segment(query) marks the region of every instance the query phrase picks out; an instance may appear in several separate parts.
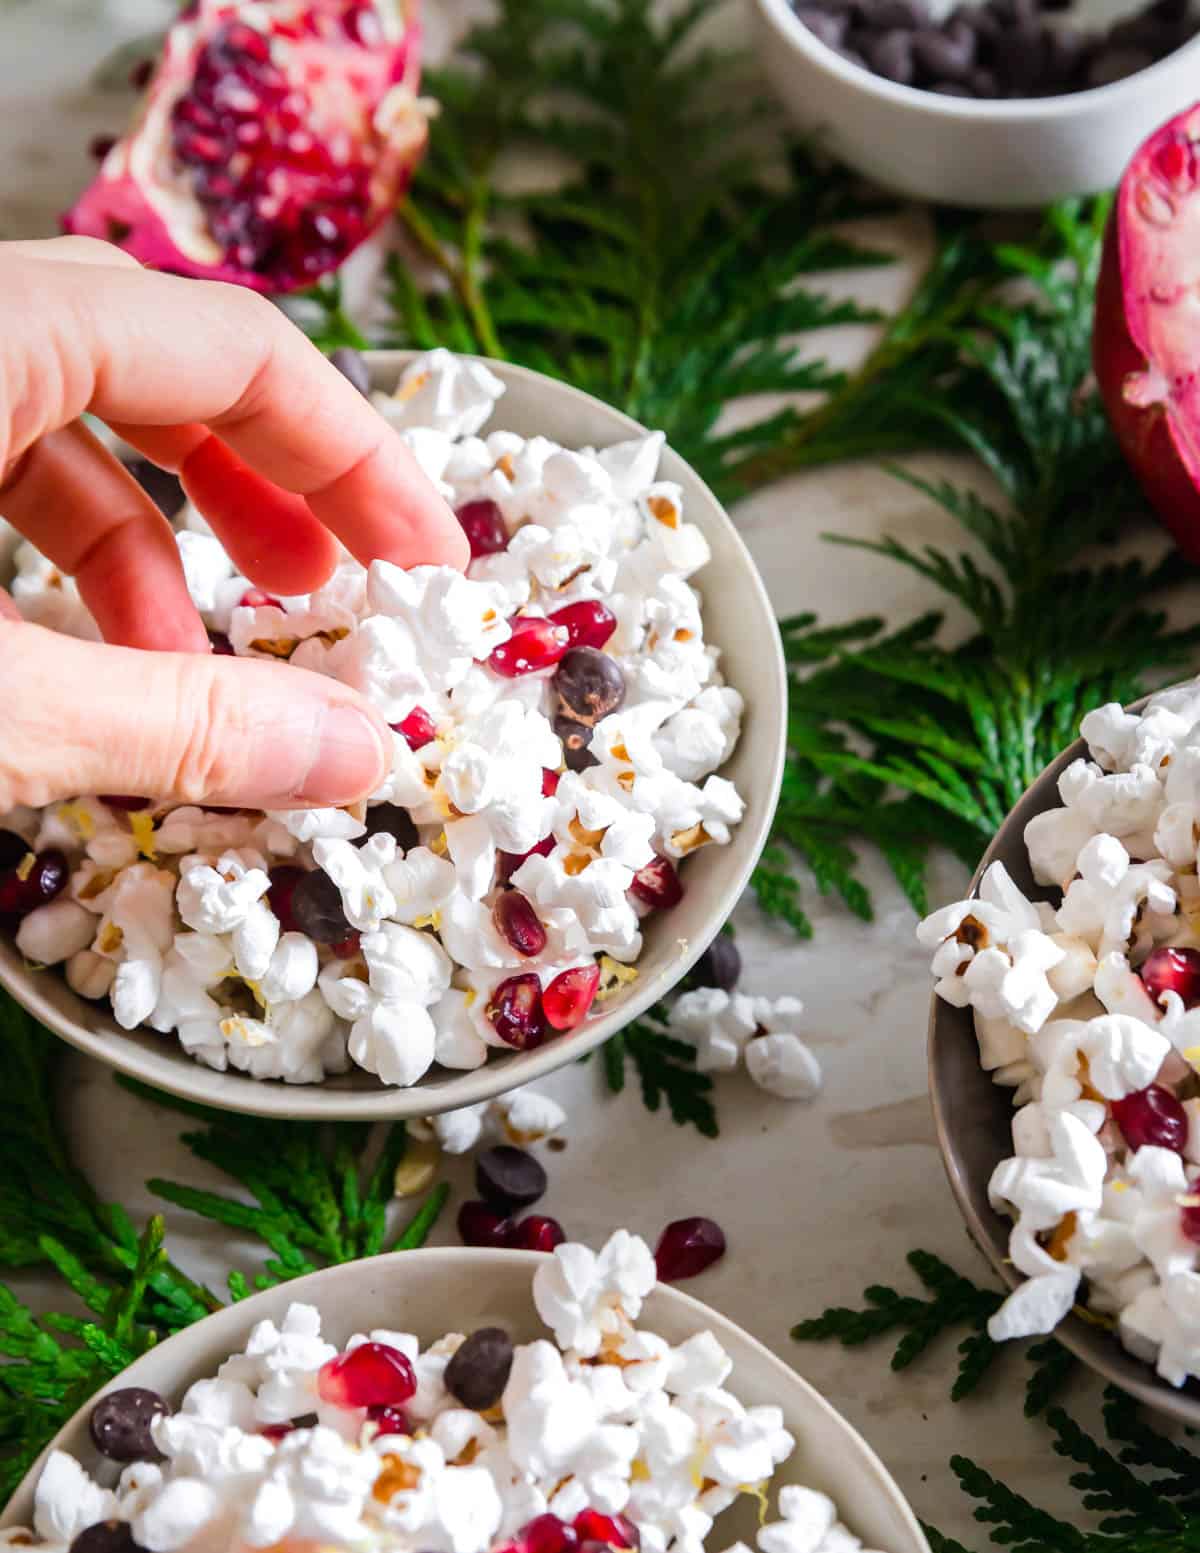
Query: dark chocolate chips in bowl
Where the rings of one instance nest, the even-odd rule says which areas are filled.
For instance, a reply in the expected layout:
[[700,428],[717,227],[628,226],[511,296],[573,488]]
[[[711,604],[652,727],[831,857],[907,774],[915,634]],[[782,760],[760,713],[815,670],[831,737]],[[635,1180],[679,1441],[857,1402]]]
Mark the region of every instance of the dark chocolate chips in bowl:
[[1102,86],[1130,76],[1172,53],[1200,31],[1192,0],[1158,0],[1104,29],[1085,28],[1068,17],[1073,0],[985,0],[979,5],[960,5],[938,21],[929,0],[791,0],[796,15],[817,38],[851,62],[891,81],[948,96],[985,99],[1020,99],[1062,95]]

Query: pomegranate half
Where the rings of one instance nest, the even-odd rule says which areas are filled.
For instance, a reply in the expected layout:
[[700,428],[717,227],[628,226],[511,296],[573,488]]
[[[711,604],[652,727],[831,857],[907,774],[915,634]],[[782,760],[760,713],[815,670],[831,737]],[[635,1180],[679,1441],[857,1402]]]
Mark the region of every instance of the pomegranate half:
[[1200,107],[1199,103],[1158,129],[1136,152],[1120,183],[1106,236],[1097,291],[1093,338],[1093,368],[1115,434],[1148,499],[1189,560],[1200,561],[1200,301]]
[[424,148],[428,126],[416,93],[419,82],[418,0],[216,0],[191,0],[167,35],[163,52],[131,130],[108,151],[96,178],[64,219],[64,230],[114,241],[150,267],[282,293],[309,285],[344,261],[396,205]]

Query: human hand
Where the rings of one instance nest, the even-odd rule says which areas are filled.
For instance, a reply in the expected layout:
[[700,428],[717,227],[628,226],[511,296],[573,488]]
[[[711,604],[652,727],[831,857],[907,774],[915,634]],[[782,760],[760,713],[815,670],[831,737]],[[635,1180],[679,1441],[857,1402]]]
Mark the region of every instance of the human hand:
[[313,591],[332,573],[340,539],[358,559],[465,566],[469,552],[461,527],[393,430],[274,306],[245,289],[151,273],[105,242],[75,237],[0,246],[0,513],[76,582],[106,641],[82,642],[26,623],[0,590],[0,811],[82,793],[107,792],[273,808],[348,803],[378,787],[387,769],[391,735],[366,700],[330,678],[284,665],[215,655],[189,596],[170,525],[132,477],[78,420],[89,410],[156,464],[176,472],[241,571],[267,592],[288,595]]

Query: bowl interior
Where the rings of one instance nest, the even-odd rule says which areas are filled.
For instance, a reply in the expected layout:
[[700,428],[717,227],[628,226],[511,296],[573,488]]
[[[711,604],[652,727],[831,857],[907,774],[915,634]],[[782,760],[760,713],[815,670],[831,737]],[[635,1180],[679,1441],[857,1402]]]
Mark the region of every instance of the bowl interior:
[[[230,1352],[240,1348],[253,1324],[265,1318],[280,1320],[292,1300],[310,1301],[322,1309],[326,1336],[339,1343],[355,1332],[382,1326],[414,1332],[426,1343],[453,1329],[468,1331],[485,1324],[503,1325],[518,1342],[545,1335],[532,1304],[529,1285],[539,1259],[536,1253],[440,1249],[393,1254],[329,1269],[245,1300],[172,1337],[129,1368],[106,1389],[141,1384],[177,1402],[189,1383],[211,1373]],[[797,1450],[777,1475],[776,1485],[794,1481],[821,1488],[834,1498],[847,1524],[868,1546],[892,1553],[930,1553],[911,1510],[883,1465],[857,1433],[812,1388],[753,1338],[713,1311],[674,1289],[659,1287],[648,1301],[638,1322],[676,1343],[699,1330],[711,1329],[735,1362],[730,1387],[746,1405],[775,1404],[783,1408],[786,1426],[797,1438]],[[50,1445],[74,1453],[90,1471],[107,1468],[92,1445],[87,1426],[90,1402],[66,1424]],[[741,1535],[752,1546],[758,1503],[747,1495],[718,1522],[722,1548]],[[0,1517],[0,1527],[29,1525],[39,1464],[35,1463]]]
[[[473,1104],[537,1078],[592,1049],[671,990],[735,907],[766,840],[780,785],[786,730],[786,681],[778,630],[763,583],[736,530],[709,489],[681,458],[667,450],[660,473],[683,487],[686,516],[705,532],[713,559],[695,579],[704,596],[706,636],[721,647],[724,675],[746,698],[743,739],[722,772],[737,784],[747,803],[746,816],[727,847],[707,847],[689,859],[685,872],[686,895],[677,909],[647,921],[638,981],[577,1033],[536,1050],[495,1057],[475,1072],[453,1073],[437,1068],[411,1089],[389,1089],[361,1070],[308,1087],[212,1071],[184,1055],[174,1036],[120,1030],[107,1010],[77,998],[58,972],[29,970],[11,942],[0,937],[0,984],[47,1026],[81,1050],[160,1089],[222,1109],[295,1118],[354,1119],[419,1116]],[[644,432],[634,421],[588,395],[525,368],[489,362],[507,387],[488,426],[528,436],[540,433],[568,447],[606,446]],[[368,352],[373,385],[389,391],[414,352]],[[4,542],[0,535],[0,583],[6,578]]]
[[[1010,1091],[994,1084],[979,1062],[972,1009],[957,1009],[934,995],[932,1002],[928,1047],[929,1083],[939,1144],[950,1184],[964,1216],[971,1236],[1009,1288],[1022,1280],[1008,1260],[1008,1239],[1012,1221],[991,1208],[986,1191],[995,1164],[1012,1154],[1011,1122],[1013,1114]],[[1115,1335],[1073,1314],[1058,1326],[1054,1335],[1083,1362],[1146,1404],[1194,1425],[1200,1425],[1200,1385],[1193,1381],[1180,1390],[1169,1385],[1146,1364],[1126,1352]],[[1088,753],[1084,741],[1077,741],[1034,782],[1005,820],[984,857],[970,887],[973,895],[985,869],[1000,860],[1029,899],[1051,900],[1053,892],[1034,883],[1023,838],[1026,825],[1034,816],[1059,805],[1057,778],[1070,762]]]

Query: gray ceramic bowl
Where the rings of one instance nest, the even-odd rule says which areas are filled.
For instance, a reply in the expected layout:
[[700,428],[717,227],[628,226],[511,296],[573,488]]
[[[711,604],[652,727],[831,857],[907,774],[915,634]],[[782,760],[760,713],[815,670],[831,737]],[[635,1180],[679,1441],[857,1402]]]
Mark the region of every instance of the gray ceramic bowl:
[[[986,1191],[995,1164],[1011,1154],[1012,1092],[995,1084],[979,1064],[972,1010],[955,1008],[934,995],[932,1002],[928,1046],[929,1085],[938,1139],[949,1181],[972,1238],[1010,1289],[1023,1280],[1008,1261],[1008,1239],[1012,1221],[991,1208]],[[1149,1365],[1128,1354],[1115,1335],[1073,1314],[1060,1324],[1054,1335],[1082,1362],[1147,1405],[1200,1427],[1200,1386],[1193,1382],[1178,1390],[1160,1378]],[[1002,862],[1018,886],[1032,899],[1051,899],[1054,893],[1034,883],[1023,839],[1025,827],[1034,816],[1061,804],[1056,787],[1059,775],[1073,760],[1088,755],[1086,744],[1079,739],[1036,779],[1007,817],[984,856],[970,887],[973,895],[986,868],[995,861]]]
[[[79,1000],[59,973],[30,970],[9,940],[0,939],[0,984],[51,1030],[89,1055],[156,1088],[220,1109],[287,1118],[363,1120],[423,1116],[474,1104],[541,1077],[598,1046],[664,995],[680,980],[734,910],[765,843],[779,792],[786,741],[786,676],[778,630],[765,587],[738,532],[710,490],[679,456],[667,450],[660,473],[681,485],[687,517],[704,531],[713,557],[700,574],[707,638],[722,648],[724,673],[746,698],[743,739],[722,772],[737,783],[748,807],[728,846],[704,848],[682,870],[687,893],[678,907],[647,922],[639,980],[576,1033],[529,1051],[494,1057],[476,1071],[456,1072],[436,1068],[411,1089],[388,1088],[362,1070],[307,1087],[257,1080],[235,1072],[217,1073],[186,1056],[175,1038],[147,1030],[123,1031],[104,1008]],[[505,363],[488,362],[507,387],[489,423],[492,428],[547,436],[569,447],[606,446],[644,433],[636,422],[587,394],[538,373]],[[374,386],[390,390],[414,352],[376,352],[368,354]],[[7,576],[0,554],[0,584]]]
[[[131,1366],[104,1389],[136,1385],[152,1388],[176,1403],[191,1381],[213,1374],[226,1355],[242,1346],[252,1326],[266,1317],[279,1321],[293,1299],[315,1304],[322,1310],[326,1335],[339,1343],[355,1332],[383,1326],[415,1332],[425,1344],[449,1330],[469,1331],[486,1324],[501,1324],[518,1342],[544,1335],[529,1293],[538,1253],[458,1249],[433,1249],[389,1255],[331,1268],[255,1296],[210,1317],[172,1337]],[[817,1392],[754,1338],[714,1311],[675,1289],[659,1286],[646,1303],[638,1322],[677,1344],[698,1331],[711,1330],[734,1361],[731,1388],[746,1405],[778,1404],[798,1447],[773,1480],[776,1488],[790,1482],[817,1487],[833,1497],[850,1528],[870,1547],[889,1553],[929,1553],[928,1543],[898,1487],[865,1441]],[[89,1471],[105,1470],[88,1431],[89,1402],[64,1427],[46,1449],[63,1449],[78,1457]],[[33,1492],[44,1455],[33,1465],[0,1517],[0,1529],[31,1524]],[[759,1505],[750,1495],[721,1519],[721,1547],[741,1536],[752,1546]]]

